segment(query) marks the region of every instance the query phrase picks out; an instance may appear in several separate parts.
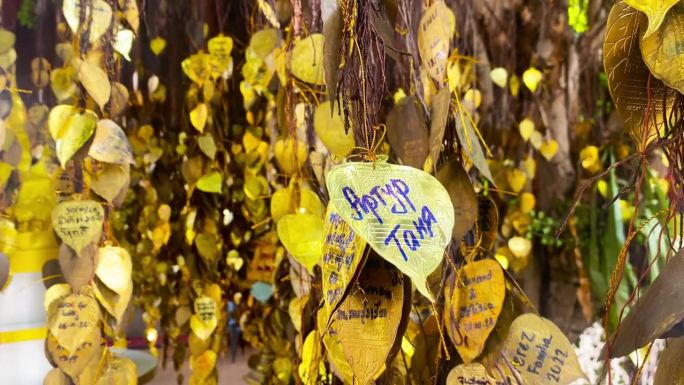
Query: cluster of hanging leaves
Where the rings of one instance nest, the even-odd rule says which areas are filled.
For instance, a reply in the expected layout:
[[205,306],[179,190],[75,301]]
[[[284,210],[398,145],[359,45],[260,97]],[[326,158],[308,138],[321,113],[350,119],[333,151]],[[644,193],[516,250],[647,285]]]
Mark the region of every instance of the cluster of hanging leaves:
[[[46,264],[47,356],[56,368],[46,377],[47,384],[136,383],[134,365],[105,347],[107,339],[124,348],[125,328],[140,307],[151,352],[178,369],[189,362],[191,384],[219,384],[216,363],[221,352],[235,353],[241,338],[257,349],[245,380],[252,384],[490,383],[565,384],[584,379],[572,344],[563,332],[600,314],[611,337],[606,355],[620,357],[663,337],[675,337],[683,319],[676,280],[681,258],[672,256],[681,226],[681,82],[677,30],[682,6],[675,1],[619,1],[609,9],[574,0],[563,10],[549,3],[528,5],[517,2],[311,0],[176,2],[129,0],[62,0],[28,15],[24,6],[21,21],[45,36],[50,12],[57,15],[52,47],[38,48],[26,68],[31,90],[18,88],[15,34],[0,29],[0,199],[2,234],[21,242],[23,232],[54,232],[61,240],[57,261]],[[552,286],[550,298],[527,297],[521,288],[539,289],[542,271],[572,277],[571,284]],[[681,344],[676,340],[664,354],[656,383],[674,383]],[[0,258],[0,289],[11,283],[9,264]],[[604,74],[600,74],[599,43],[605,19]],[[642,298],[630,306],[632,294],[645,284],[651,285]],[[568,318],[548,310],[552,306],[569,308]],[[616,162],[639,169],[630,173],[608,164]],[[616,123],[634,140],[635,154]],[[588,102],[580,97],[580,85],[591,95]]]
[[[56,52],[60,62],[51,63],[42,56],[30,60],[31,106],[26,109],[17,84],[17,53],[14,48],[15,34],[3,29],[3,100],[4,106],[2,132],[4,199],[13,204],[9,210],[11,220],[3,223],[7,237],[3,241],[18,250],[36,248],[47,253],[58,248],[56,260],[48,261],[43,269],[47,288],[44,305],[47,319],[46,357],[55,368],[46,377],[45,384],[76,384],[137,383],[136,368],[131,360],[116,355],[107,347],[106,340],[119,340],[126,335],[122,322],[133,292],[131,255],[119,245],[111,229],[112,213],[121,206],[128,190],[131,164],[135,164],[126,134],[119,124],[127,104],[128,94],[126,87],[114,80],[123,59],[127,59],[138,25],[138,9],[135,1],[99,2],[64,1],[61,5]],[[51,109],[47,104],[50,90],[55,97]],[[63,242],[58,246],[52,232]],[[43,239],[39,245],[32,239]]]

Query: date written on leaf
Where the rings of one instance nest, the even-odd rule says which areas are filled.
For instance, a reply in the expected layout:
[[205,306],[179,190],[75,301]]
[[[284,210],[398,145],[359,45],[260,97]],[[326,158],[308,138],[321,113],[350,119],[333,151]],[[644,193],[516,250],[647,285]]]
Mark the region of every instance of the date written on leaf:
[[420,292],[430,300],[434,298],[426,285],[426,278],[439,264],[442,260],[444,250],[451,239],[451,233],[454,223],[453,205],[447,192],[438,180],[429,174],[411,167],[389,164],[381,159],[374,163],[352,162],[340,165],[331,170],[326,179],[332,202],[341,218],[349,224],[354,232],[369,243],[372,248],[385,259],[411,278]]
[[568,384],[584,376],[580,369],[573,347],[565,336],[555,324],[548,320],[533,314],[522,314],[512,323],[505,342],[502,356],[506,357],[511,365],[518,371],[525,384]]

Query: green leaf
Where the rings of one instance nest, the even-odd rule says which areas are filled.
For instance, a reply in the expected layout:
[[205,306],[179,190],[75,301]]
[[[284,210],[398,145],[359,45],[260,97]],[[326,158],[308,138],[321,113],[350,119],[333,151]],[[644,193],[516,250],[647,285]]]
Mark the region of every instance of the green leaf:
[[[604,274],[606,282],[610,283],[610,277],[617,263],[618,257],[625,243],[625,237],[621,212],[619,202],[616,200],[608,209],[608,214],[605,229],[602,236],[602,241],[604,256],[605,267]],[[609,317],[608,328],[610,332],[614,331],[619,323],[620,319],[620,312],[626,303],[630,294],[630,290],[626,278],[633,278],[634,274],[630,265],[626,263],[624,271],[623,278],[620,282],[614,299],[613,304],[609,310]],[[617,176],[614,169],[609,173],[608,188],[608,197],[613,197],[619,194],[619,188],[617,184]]]
[[214,171],[204,175],[198,180],[196,185],[199,190],[210,193],[221,193],[222,189],[222,175],[218,172]]

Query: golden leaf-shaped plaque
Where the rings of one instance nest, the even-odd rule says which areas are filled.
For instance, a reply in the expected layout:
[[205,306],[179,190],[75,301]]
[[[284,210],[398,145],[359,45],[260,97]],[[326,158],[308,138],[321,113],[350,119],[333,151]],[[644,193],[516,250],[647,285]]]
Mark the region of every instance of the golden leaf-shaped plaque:
[[73,353],[86,342],[93,342],[93,336],[99,333],[99,325],[101,318],[100,308],[96,300],[92,295],[74,293],[60,299],[56,302],[55,306],[50,308],[54,312],[48,315],[48,327],[50,332],[61,346],[69,352]]
[[505,283],[502,269],[497,261],[490,259],[485,259],[466,264],[451,283],[450,290],[448,290],[444,313],[448,333],[457,350],[465,363],[469,363],[480,355],[483,350],[487,339],[494,328],[502,307],[505,296]]
[[103,110],[105,104],[109,101],[111,93],[111,85],[106,72],[96,65],[84,60],[85,61],[78,61],[75,65],[78,70],[78,76],[79,80],[88,93],[99,106]]
[[97,277],[110,289],[118,293],[122,293],[128,290],[132,285],[131,275],[132,271],[132,264],[130,255],[124,248],[113,246],[106,246],[98,249],[98,265],[96,271]]
[[130,359],[123,357],[112,357],[104,371],[98,379],[95,385],[137,385],[137,372],[135,363]]
[[97,123],[97,117],[91,110],[86,110],[79,114],[76,109],[70,106],[60,105],[52,109],[48,117],[48,125],[49,131],[56,144],[56,152],[61,165],[64,168],[67,162],[90,138],[95,130]]
[[345,132],[344,122],[343,117],[338,109],[333,109],[330,101],[326,101],[318,105],[314,114],[314,127],[315,131],[325,146],[335,158],[343,158],[351,153],[355,145],[354,135],[352,130]]
[[323,247],[322,280],[325,317],[324,321],[327,325],[330,316],[344,297],[356,277],[358,267],[363,260],[366,243],[362,238],[356,235],[347,222],[345,222],[335,210],[334,205],[330,202],[324,228],[325,242]]
[[362,271],[358,282],[360,288],[353,288],[333,316],[333,325],[343,349],[344,354],[353,371],[355,379],[362,385],[367,385],[382,371],[396,339],[402,337],[397,335],[401,322],[405,299],[410,296],[410,292],[402,274],[388,263],[377,257],[372,257],[367,262]]
[[225,36],[221,34],[212,38],[207,43],[208,50],[212,60],[211,61],[212,69],[211,74],[213,78],[218,78],[225,71],[229,70],[232,66],[232,58],[231,53],[233,46],[233,41],[231,37]]
[[448,192],[454,208],[454,214],[455,222],[452,231],[452,237],[455,243],[459,244],[467,232],[473,227],[478,215],[478,200],[468,174],[463,168],[459,160],[452,158],[436,172],[436,177],[444,186]]
[[413,280],[418,290],[430,300],[435,300],[426,283],[426,277],[435,270],[442,260],[444,251],[450,241],[454,220],[454,210],[448,193],[438,180],[423,171],[411,167],[389,164],[381,160],[374,163],[351,162],[337,166],[331,170],[326,179],[327,185],[331,200],[342,219],[348,222],[356,234],[364,239],[384,258],[396,266]]
[[490,377],[483,365],[478,363],[470,363],[468,364],[460,364],[453,368],[449,373],[446,380],[446,385],[461,385],[466,384],[489,385],[493,385],[498,384],[494,378]]
[[667,85],[676,89],[681,92],[684,92],[684,50],[680,47],[684,46],[684,6],[680,4],[673,7],[659,29],[649,36],[643,35],[640,40],[640,45],[643,58],[645,63],[655,77],[661,80]]
[[315,33],[303,39],[295,40],[293,44],[289,66],[291,73],[296,77],[308,83],[319,85],[325,85],[325,76],[323,64],[323,50],[324,38],[323,34]]
[[275,144],[274,154],[278,165],[285,174],[296,174],[303,165],[307,158],[308,154],[307,149],[307,145],[303,142],[294,138],[290,137],[288,138],[278,139]]
[[51,359],[61,370],[72,378],[77,378],[88,365],[91,360],[94,356],[101,355],[102,349],[102,340],[99,329],[93,328],[90,334],[85,337],[79,345],[72,351],[67,350],[64,346],[60,344],[56,337],[49,331],[46,341],[46,349]]
[[92,191],[116,207],[120,206],[124,199],[130,183],[130,166],[127,164],[122,165],[112,164],[101,164],[98,170],[91,175],[91,187]]
[[503,347],[501,360],[509,360],[508,364],[501,361],[500,366],[513,366],[519,373],[525,385],[545,385],[552,384],[567,385],[580,378],[585,378],[580,368],[573,346],[559,328],[550,320],[528,313],[517,317],[510,327]]
[[455,16],[453,12],[442,0],[433,2],[430,7],[426,9],[420,21],[418,29],[418,45],[420,56],[424,66],[432,78],[440,84],[444,78],[446,73],[446,65],[449,52],[451,38],[455,32]]
[[323,220],[314,214],[304,213],[287,214],[279,220],[277,224],[277,228],[278,236],[286,250],[300,263],[306,267],[311,272],[314,266],[320,261],[323,250]]
[[207,296],[199,296],[194,303],[194,310],[195,312],[190,319],[190,326],[194,334],[202,340],[207,340],[216,328],[218,323],[217,313],[217,305],[215,300]]
[[210,77],[212,68],[211,63],[211,57],[208,53],[200,52],[187,58],[181,62],[181,66],[186,76],[196,83],[200,85],[207,79]]
[[62,241],[78,253],[87,245],[92,242],[97,242],[102,232],[102,228],[104,219],[104,210],[101,204],[94,201],[86,200],[84,201],[66,201],[59,204],[52,212],[52,223],[55,231]]
[[624,123],[625,127],[642,150],[647,143],[656,137],[657,131],[663,124],[663,103],[669,112],[676,91],[668,89],[660,80],[650,78],[650,73],[643,60],[639,46],[639,32],[645,28],[646,20],[642,13],[631,7],[624,2],[618,2],[613,5],[608,18],[606,34],[603,47],[605,71],[608,79],[608,87],[618,113]]
[[307,385],[311,385],[318,384],[319,367],[322,363],[322,355],[319,336],[317,330],[313,330],[307,335],[302,346],[301,357],[301,362],[298,368],[298,373],[303,383]]
[[299,201],[296,201],[295,187],[291,185],[286,188],[277,190],[271,197],[270,212],[273,220],[277,223],[279,219],[288,214],[293,214],[297,212],[303,213],[307,213],[322,217],[325,212],[325,208],[316,193],[302,186],[299,189]]
[[625,3],[645,14],[648,20],[648,26],[644,34],[645,37],[648,37],[659,29],[670,9],[680,1],[678,0],[625,0]]
[[387,116],[387,138],[394,151],[404,164],[417,168],[422,169],[423,165],[428,154],[429,139],[428,130],[426,125],[422,107],[419,105],[418,100],[415,96],[405,97],[399,104],[397,104]]
[[129,302],[133,293],[133,282],[131,278],[132,265],[130,256],[124,247],[106,246],[98,249],[98,261],[95,273],[98,279],[94,286],[95,296],[105,309],[119,322],[126,311]]
[[103,119],[98,121],[93,141],[87,154],[98,161],[123,165],[124,164],[135,164],[130,144],[125,133],[121,127],[113,121],[108,119]]
[[197,376],[201,380],[206,379],[211,373],[216,366],[217,356],[216,352],[212,350],[206,350],[201,355],[190,357],[190,367],[193,372],[193,376]]
[[74,291],[78,291],[83,287],[89,284],[94,277],[96,268],[97,246],[92,242],[82,249],[80,253],[77,253],[65,243],[62,243],[59,248],[59,256],[58,260],[61,271],[66,281]]

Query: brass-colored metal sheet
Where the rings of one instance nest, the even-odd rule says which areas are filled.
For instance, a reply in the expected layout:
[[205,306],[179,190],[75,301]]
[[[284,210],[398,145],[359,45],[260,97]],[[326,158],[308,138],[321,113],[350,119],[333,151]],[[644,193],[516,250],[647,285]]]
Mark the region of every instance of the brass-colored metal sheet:
[[604,65],[608,80],[609,90],[619,115],[622,119],[626,130],[630,133],[641,149],[645,147],[647,143],[656,138],[658,130],[663,125],[663,107],[669,111],[673,103],[675,92],[651,75],[642,58],[639,46],[639,37],[645,31],[647,20],[643,13],[631,7],[624,2],[616,2],[612,8],[607,21],[607,30],[604,42]]
[[684,4],[680,3],[671,9],[660,28],[648,37],[642,36],[640,40],[640,45],[643,58],[645,63],[654,76],[661,80],[667,85],[684,93]]

